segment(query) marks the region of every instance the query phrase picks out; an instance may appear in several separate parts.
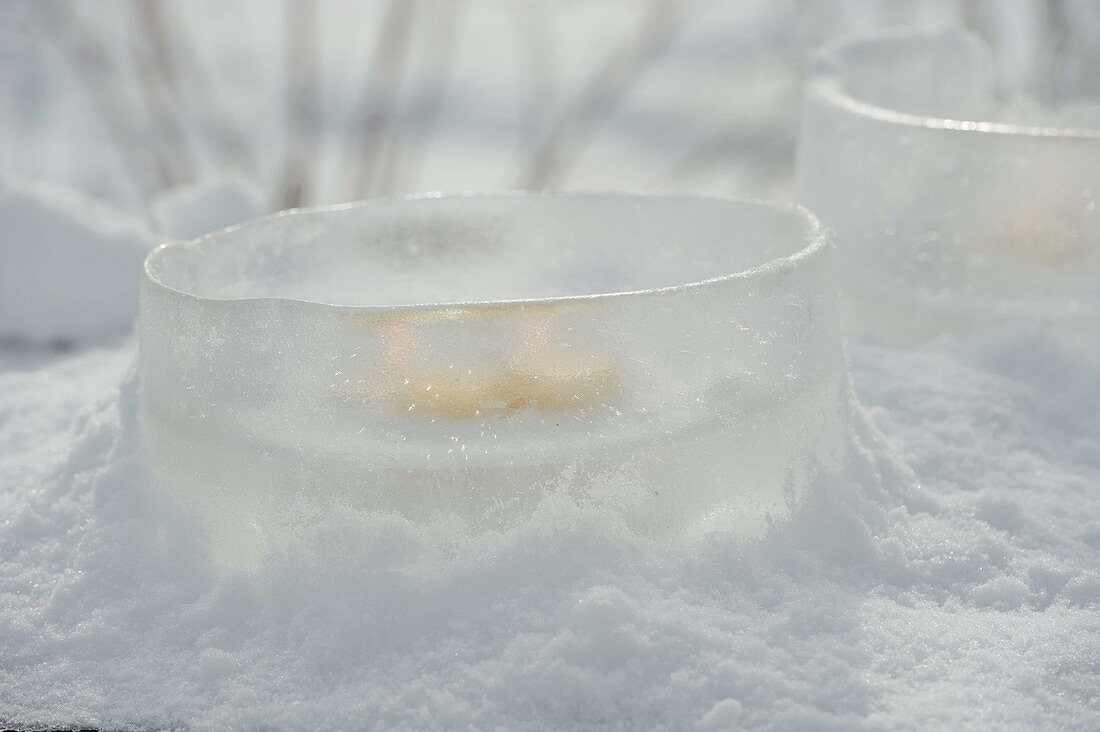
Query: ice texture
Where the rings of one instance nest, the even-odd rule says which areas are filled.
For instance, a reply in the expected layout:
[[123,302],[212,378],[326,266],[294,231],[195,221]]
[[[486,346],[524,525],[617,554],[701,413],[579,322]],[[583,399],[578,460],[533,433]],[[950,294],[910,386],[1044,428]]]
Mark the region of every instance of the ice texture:
[[18,183],[0,191],[0,339],[42,343],[79,341],[126,331],[137,316],[138,294],[142,263],[152,247],[152,234],[139,222],[113,212],[74,191],[55,185]]
[[958,31],[895,31],[841,41],[820,52],[807,88],[798,170],[799,198],[836,231],[845,292],[850,306],[848,321],[856,334],[903,343],[945,333],[966,333],[1007,324],[1058,333],[1065,344],[1088,345],[1100,324],[1100,209],[1100,128],[1033,127],[995,122],[1005,110],[996,103],[988,53],[977,39]]
[[844,378],[830,245],[811,215],[798,208],[710,199],[598,195],[493,195],[380,201],[271,217],[192,242],[165,245],[148,258],[142,294],[140,378],[144,448],[156,483],[200,519],[222,561],[254,562],[270,541],[337,510],[393,510],[414,521],[449,516],[474,528],[507,526],[530,511],[543,491],[589,490],[593,480],[604,485],[592,498],[616,507],[632,527],[654,536],[708,529],[759,535],[768,517],[784,517],[814,473],[836,463]]

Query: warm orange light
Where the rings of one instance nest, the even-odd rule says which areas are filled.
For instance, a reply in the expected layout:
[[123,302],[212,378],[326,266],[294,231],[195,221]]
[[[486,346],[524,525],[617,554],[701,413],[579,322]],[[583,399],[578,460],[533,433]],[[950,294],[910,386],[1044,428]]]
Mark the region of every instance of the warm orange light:
[[595,359],[571,359],[544,353],[540,359],[528,358],[507,368],[489,372],[459,374],[449,371],[419,374],[404,378],[385,398],[399,411],[415,416],[460,419],[503,415],[527,409],[544,412],[564,413],[584,410],[602,403],[615,402],[619,397],[622,385],[619,373],[611,364]]

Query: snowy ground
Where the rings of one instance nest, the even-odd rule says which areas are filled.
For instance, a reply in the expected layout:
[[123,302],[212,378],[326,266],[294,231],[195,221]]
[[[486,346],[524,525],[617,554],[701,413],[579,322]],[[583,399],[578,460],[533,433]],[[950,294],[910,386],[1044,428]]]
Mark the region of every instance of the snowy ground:
[[1100,667],[1100,527],[1097,482],[1100,472],[1100,374],[1071,361],[1037,355],[1040,344],[1026,341],[912,353],[853,346],[853,377],[883,444],[864,426],[853,436],[853,472],[819,487],[792,524],[777,526],[762,544],[745,546],[719,538],[673,546],[648,544],[600,509],[549,498],[530,521],[507,533],[468,537],[441,547],[437,531],[385,515],[339,519],[318,527],[251,576],[218,576],[188,535],[165,533],[133,459],[132,395],[124,377],[135,352],[132,343],[23,363],[10,361],[2,378],[3,504],[0,639],[0,702],[10,723],[169,726],[384,726],[750,728],[1095,728],[1100,722],[1096,682]]
[[[462,536],[390,515],[336,517],[304,533],[249,575],[220,573],[207,564],[204,547],[148,492],[134,448],[133,336],[114,334],[114,317],[81,325],[85,338],[28,318],[19,335],[0,341],[0,725],[140,728],[1100,729],[1100,359],[1070,354],[1026,333],[902,350],[849,344],[856,403],[849,471],[821,480],[793,519],[750,545],[717,536],[658,545],[631,533],[612,513],[559,496],[546,498],[532,519],[507,532]],[[772,195],[784,191],[797,106],[797,47],[764,11],[728,32],[744,42],[726,44],[705,18],[695,23],[697,38],[602,127],[595,143],[563,174],[562,187],[649,187]],[[410,187],[501,187],[515,183],[514,153],[500,153],[498,130],[472,113],[498,119],[475,103],[443,115],[446,130]],[[95,193],[143,223],[124,226],[130,237],[184,235],[194,216],[212,210],[202,190],[162,198],[146,221],[130,198],[110,185]],[[77,239],[99,243],[112,225],[64,197],[51,203],[61,221],[74,218],[87,226]],[[236,202],[218,216],[237,217],[263,205],[250,182],[212,200]],[[713,102],[695,128],[672,113],[685,97]],[[4,147],[5,177],[28,178],[34,162]],[[743,75],[695,74],[745,56]],[[520,113],[505,126],[504,138],[522,149]],[[21,243],[0,233],[1,267]],[[54,175],[70,185],[87,183],[88,170]],[[102,290],[100,283],[72,280],[73,292]],[[719,130],[706,127],[726,109],[733,121]],[[601,44],[598,24],[585,35],[587,48]]]

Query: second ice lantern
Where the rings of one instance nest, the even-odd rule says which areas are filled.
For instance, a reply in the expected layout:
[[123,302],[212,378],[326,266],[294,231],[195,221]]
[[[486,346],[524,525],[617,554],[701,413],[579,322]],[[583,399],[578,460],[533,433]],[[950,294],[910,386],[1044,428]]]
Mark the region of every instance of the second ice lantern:
[[946,334],[969,336],[1004,327],[1036,330],[1074,348],[1094,349],[1100,306],[1100,105],[1071,99],[1045,109],[1019,97],[1006,101],[998,85],[989,51],[979,39],[962,31],[888,30],[836,42],[818,53],[808,81],[798,164],[798,194],[836,234],[849,322],[854,336],[901,343],[919,343]]

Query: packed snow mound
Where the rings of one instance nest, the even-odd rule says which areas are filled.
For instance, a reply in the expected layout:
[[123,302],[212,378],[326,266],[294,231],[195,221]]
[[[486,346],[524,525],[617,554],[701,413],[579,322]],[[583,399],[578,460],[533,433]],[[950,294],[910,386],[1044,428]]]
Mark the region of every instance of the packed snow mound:
[[0,192],[0,339],[42,343],[83,341],[128,329],[136,318],[141,267],[154,242],[151,233],[139,222],[104,207],[70,189],[40,185],[17,185]]
[[152,203],[151,210],[159,232],[166,239],[192,239],[255,217],[262,212],[262,192],[253,184],[237,178],[227,177],[213,177],[182,185],[159,194]]
[[[852,358],[857,385],[872,405],[869,417],[904,447],[885,445],[857,406],[844,470],[820,476],[795,515],[752,542],[719,533],[676,542],[655,542],[633,532],[612,509],[548,493],[529,520],[506,530],[469,534],[458,522],[415,523],[388,512],[340,514],[308,527],[249,572],[219,572],[193,528],[150,490],[137,452],[134,386],[129,379],[69,423],[72,399],[36,390],[39,374],[6,373],[0,391],[29,395],[6,411],[32,412],[52,452],[36,451],[0,424],[0,442],[15,445],[0,470],[7,491],[0,540],[0,704],[5,724],[32,726],[167,727],[262,727],[755,729],[1095,728],[1100,719],[1092,701],[1100,637],[1095,615],[1100,604],[1100,526],[1095,519],[1100,458],[1096,437],[1100,377],[1067,358],[1027,358],[1048,344],[1021,341],[961,354],[944,349],[915,353],[855,345]],[[57,367],[89,375],[122,370],[133,351],[120,350]],[[927,486],[919,488],[897,454],[910,460]]]
[[[745,543],[721,533],[682,542],[655,542],[631,531],[615,510],[562,494],[547,494],[528,521],[504,531],[468,533],[459,523],[412,523],[393,513],[336,515],[303,530],[293,544],[273,549],[261,567],[243,574],[214,571],[197,533],[149,488],[136,450],[134,386],[129,382],[81,415],[74,427],[73,448],[42,481],[42,490],[23,493],[0,534],[0,555],[13,558],[2,566],[0,632],[0,704],[14,724],[88,724],[103,727],[225,726],[443,728],[644,727],[690,729],[696,722],[716,730],[736,716],[753,728],[779,717],[791,725],[853,721],[866,707],[866,691],[845,636],[857,620],[848,596],[827,577],[880,562],[870,536],[886,514],[858,485],[890,470],[852,438],[852,473],[820,476],[820,488],[792,520],[775,527],[764,540]],[[804,663],[815,656],[838,654],[835,663]]]

